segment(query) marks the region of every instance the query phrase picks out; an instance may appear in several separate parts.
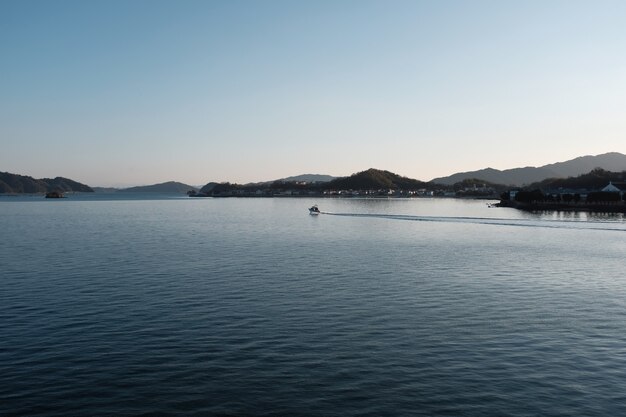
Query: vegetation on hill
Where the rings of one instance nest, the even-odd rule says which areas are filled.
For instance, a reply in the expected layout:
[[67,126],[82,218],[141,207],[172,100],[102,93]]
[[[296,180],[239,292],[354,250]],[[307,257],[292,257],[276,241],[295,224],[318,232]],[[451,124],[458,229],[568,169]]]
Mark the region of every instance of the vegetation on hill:
[[93,192],[92,188],[84,184],[65,178],[61,177],[57,177],[52,179],[45,178],[41,180],[46,183],[48,187],[48,191],[76,192]]
[[245,186],[237,184],[232,184],[227,182],[225,183],[215,183],[209,188],[208,185],[202,188],[203,190],[210,189],[208,191],[214,195],[217,195],[229,193],[233,191],[241,190],[245,190]]
[[5,193],[44,193],[48,191],[47,185],[43,181],[32,178],[32,177],[13,174],[6,172],[0,172],[0,192]]
[[339,194],[343,191],[366,191],[365,195],[378,194],[388,195],[389,190],[396,192],[411,192],[419,190],[433,190],[437,189],[442,193],[449,190],[449,186],[442,190],[440,185],[428,183],[398,175],[388,171],[369,169],[347,177],[337,178],[327,182],[313,181],[315,182],[277,180],[269,183],[248,184],[244,185],[229,183],[209,183],[202,188],[199,193],[190,194],[194,196],[230,196],[239,195],[243,196],[304,195],[327,194],[333,195]]
[[373,168],[354,174],[348,177],[335,179],[327,183],[323,184],[323,188],[332,189],[361,190],[377,190],[381,189],[398,190],[415,190],[423,188],[431,188],[431,184],[426,183],[421,181],[400,176],[389,171],[379,170]]
[[458,194],[479,196],[484,195],[491,195],[502,192],[509,188],[508,186],[502,184],[498,184],[474,178],[469,179],[465,179],[452,185],[453,190]]
[[55,191],[60,192],[93,192],[92,188],[84,184],[66,178],[60,177],[53,178],[35,179],[29,176],[25,176],[4,172],[0,172],[0,193],[43,193]]
[[564,178],[552,178],[544,180],[540,182],[534,183],[524,188],[528,190],[536,189],[545,190],[570,189],[595,190],[599,190],[604,187],[610,182],[626,182],[626,171],[616,172],[607,171],[601,168],[594,168],[591,172],[574,177]]
[[204,186],[200,189],[200,193],[208,194],[212,192],[213,188],[218,185],[220,184],[215,182],[214,182],[210,182]]
[[626,186],[626,171],[618,172],[607,171],[599,167],[586,174],[563,179],[549,179],[533,184],[514,193],[508,191],[501,194],[501,203],[512,201],[530,207],[536,207],[548,204],[557,205],[581,204],[586,205],[600,204],[602,205],[618,203],[626,199],[626,194],[622,192],[602,191],[602,189],[610,183],[619,186],[618,189],[624,190]]

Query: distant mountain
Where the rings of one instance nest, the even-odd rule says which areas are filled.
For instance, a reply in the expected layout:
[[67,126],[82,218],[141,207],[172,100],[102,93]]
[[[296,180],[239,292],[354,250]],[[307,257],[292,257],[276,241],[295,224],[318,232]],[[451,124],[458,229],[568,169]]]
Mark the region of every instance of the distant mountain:
[[171,181],[169,182],[145,186],[140,186],[121,189],[117,192],[122,192],[137,193],[141,192],[152,193],[161,193],[180,194],[184,194],[190,191],[198,191],[197,188],[183,183]]
[[565,178],[580,175],[587,173],[596,168],[601,168],[610,171],[614,171],[618,172],[626,170],[626,155],[615,152],[593,156],[585,156],[562,162],[546,165],[539,167],[532,167],[518,168],[503,170],[488,168],[476,171],[457,173],[447,177],[435,178],[430,182],[449,185],[468,179],[480,179],[494,183],[518,186],[539,182],[548,178]]
[[447,177],[436,178],[431,181],[433,183],[451,185],[469,179],[476,179],[498,184],[516,185],[516,186],[540,181],[547,178],[555,177],[559,177],[558,173],[549,169],[529,167],[517,168],[500,171],[496,169],[490,168],[474,171],[457,173]]
[[95,193],[114,193],[120,191],[120,189],[119,188],[109,187],[92,187]]
[[66,192],[93,192],[93,189],[86,185],[66,178],[60,177],[53,178],[35,179],[29,176],[25,176],[6,172],[0,172],[0,193],[43,193],[55,191]]
[[594,156],[589,155],[576,158],[572,160],[546,165],[542,167],[557,172],[559,176],[564,178],[576,176],[586,173],[588,173],[597,168],[601,168],[607,171],[620,172],[626,170],[626,155],[616,152],[612,152]]
[[400,176],[391,172],[387,171],[370,168],[370,169],[352,175],[348,177],[341,178],[337,178],[325,184],[324,188],[328,189],[345,190],[371,190],[394,189],[401,189],[405,190],[425,188],[427,184],[421,181]]
[[329,182],[337,178],[329,175],[315,174],[302,174],[304,175],[292,176],[278,180],[278,181],[291,182],[305,182],[310,183],[315,182],[320,183]]
[[328,175],[316,174],[301,174],[303,175],[292,176],[275,180],[268,181],[254,182],[243,184],[244,187],[262,187],[277,183],[282,183],[305,182],[310,184],[313,183],[325,183],[337,178],[333,176]]

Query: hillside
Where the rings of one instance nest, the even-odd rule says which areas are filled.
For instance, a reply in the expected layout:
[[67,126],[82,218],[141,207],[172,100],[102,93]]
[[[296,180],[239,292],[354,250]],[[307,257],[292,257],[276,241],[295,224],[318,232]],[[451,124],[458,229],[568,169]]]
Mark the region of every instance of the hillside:
[[486,181],[491,183],[513,185],[517,186],[534,182],[540,181],[546,178],[561,176],[554,171],[548,169],[531,167],[524,168],[516,168],[503,171],[491,168],[482,169],[482,170],[457,173],[447,177],[435,178],[430,182],[439,184],[450,185],[469,179],[477,179]]
[[147,193],[157,193],[180,194],[185,194],[189,191],[197,191],[197,188],[183,183],[171,181],[168,182],[145,186],[140,186],[121,189],[117,192],[140,193],[144,192]]
[[506,184],[516,186],[521,186],[541,181],[548,178],[565,178],[585,174],[596,168],[601,168],[610,171],[620,172],[626,169],[626,155],[614,152],[593,156],[585,156],[566,161],[546,165],[539,167],[529,167],[500,170],[489,168],[476,171],[463,172],[454,174],[447,177],[435,178],[430,182],[450,185],[465,179],[474,178],[500,184]]
[[93,189],[86,185],[63,177],[36,179],[29,176],[25,176],[6,172],[0,172],[0,193],[44,193],[53,191],[68,192],[93,192]]
[[208,194],[211,193],[216,186],[221,185],[218,183],[214,182],[210,182],[208,183],[199,190],[201,191],[199,192]]
[[626,170],[626,155],[616,152],[613,152],[595,156],[588,155],[576,158],[569,161],[562,162],[546,165],[543,168],[555,171],[562,178],[573,177],[590,172],[596,168],[601,168],[606,171],[619,172]]
[[432,188],[431,184],[401,176],[388,171],[373,169],[356,173],[348,177],[336,178],[328,182],[315,181],[303,183],[304,180],[289,181],[283,180],[277,180],[271,183],[260,183],[243,185],[231,183],[218,183],[212,182],[205,185],[196,196],[257,196],[298,195],[302,196],[321,195],[328,191],[336,191],[349,190],[358,191],[371,190],[384,191],[393,190],[414,191]]
[[554,179],[548,179],[528,185],[525,189],[532,190],[538,189],[543,191],[564,189],[575,190],[599,190],[606,186],[609,182],[618,183],[624,183],[626,180],[626,171],[614,172],[601,169],[594,169],[587,173],[574,177]]
[[324,188],[328,189],[345,190],[372,190],[391,189],[414,190],[425,188],[429,185],[421,181],[400,176],[388,171],[370,168],[370,169],[352,175],[348,177],[338,178],[324,184]]

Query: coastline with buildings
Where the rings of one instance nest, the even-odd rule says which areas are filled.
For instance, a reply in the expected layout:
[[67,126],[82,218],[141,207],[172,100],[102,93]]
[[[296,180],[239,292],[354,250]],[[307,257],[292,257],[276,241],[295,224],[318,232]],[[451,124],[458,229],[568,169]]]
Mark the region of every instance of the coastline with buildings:
[[502,207],[509,207],[529,211],[580,211],[626,213],[626,182],[610,182],[599,190],[582,188],[574,189],[549,189],[544,192],[539,189],[529,191],[521,190],[510,190],[502,194],[500,202],[495,206]]

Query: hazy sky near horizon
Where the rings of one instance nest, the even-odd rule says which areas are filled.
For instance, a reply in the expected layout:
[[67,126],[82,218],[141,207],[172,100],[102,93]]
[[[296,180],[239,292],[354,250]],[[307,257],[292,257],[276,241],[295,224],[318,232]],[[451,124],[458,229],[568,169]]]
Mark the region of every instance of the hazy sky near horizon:
[[1,0],[0,5],[0,170],[36,177],[64,176],[94,186],[150,184],[172,180],[198,185],[212,181],[251,182],[307,173],[346,175],[372,167],[422,180],[490,166],[498,169],[542,165],[584,155],[626,150],[626,2],[620,1],[361,1],[165,1],[151,0],[63,1]]

